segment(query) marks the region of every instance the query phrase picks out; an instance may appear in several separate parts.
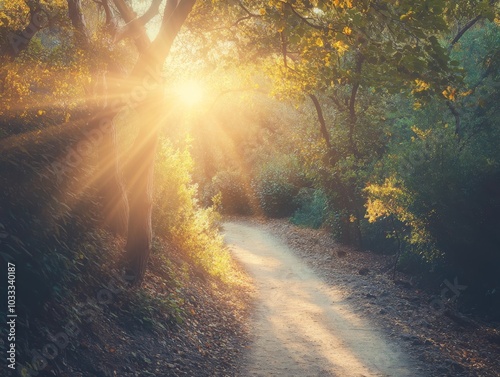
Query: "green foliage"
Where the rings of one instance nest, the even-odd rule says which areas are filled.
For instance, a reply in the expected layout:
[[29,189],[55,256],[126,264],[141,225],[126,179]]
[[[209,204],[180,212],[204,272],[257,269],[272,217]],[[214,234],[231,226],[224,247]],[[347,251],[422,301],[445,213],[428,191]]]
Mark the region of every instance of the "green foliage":
[[221,203],[215,203],[212,207],[202,208],[197,201],[197,186],[193,185],[191,175],[193,164],[188,148],[180,149],[175,149],[169,141],[163,141],[157,157],[155,168],[155,185],[153,215],[153,227],[157,235],[167,239],[190,256],[195,264],[199,266],[205,271],[224,280],[229,281],[231,276],[231,258],[224,245],[222,237],[219,232],[220,217],[215,206]]
[[[403,249],[424,256],[428,261],[440,256],[437,266],[447,263],[450,273],[458,274],[479,286],[492,288],[499,287],[500,254],[497,246],[500,241],[497,230],[500,224],[497,214],[499,209],[500,155],[497,147],[500,140],[498,107],[491,102],[499,100],[498,86],[492,85],[498,78],[499,62],[491,46],[500,42],[500,34],[497,26],[487,22],[480,28],[473,29],[463,37],[453,53],[454,58],[463,63],[464,87],[452,94],[451,90],[443,93],[447,103],[439,99],[413,112],[411,98],[397,100],[397,109],[390,115],[394,137],[388,147],[388,152],[375,167],[372,178],[376,183],[367,184],[367,215],[370,220],[383,220],[388,234],[398,233],[403,240]],[[478,298],[484,296],[485,287],[475,291]],[[455,115],[450,109],[455,109]]]
[[292,157],[285,156],[279,159],[276,159],[262,165],[256,175],[253,183],[256,194],[264,214],[270,217],[286,217],[292,215],[297,208],[297,204],[295,198],[299,191],[303,178],[299,168],[298,161]]
[[[252,213],[251,202],[252,193],[250,191],[251,189],[244,184],[245,180],[241,172],[233,171],[221,171],[215,175],[205,189],[205,197],[208,197],[210,200],[220,194],[220,210],[222,214],[237,215],[248,215]],[[208,202],[206,198],[204,202]]]
[[402,253],[398,261],[397,270],[408,274],[415,275],[420,275],[425,273],[429,271],[430,263],[420,255],[414,253],[410,251],[408,252]]
[[361,222],[361,229],[363,236],[363,247],[371,251],[382,254],[395,254],[398,250],[398,243],[394,235],[393,223],[391,222],[392,218],[380,218],[375,222],[369,222],[365,217]]
[[328,208],[327,196],[320,190],[301,188],[295,200],[298,208],[294,213],[290,220],[294,224],[304,226],[316,229],[322,226],[327,214]]

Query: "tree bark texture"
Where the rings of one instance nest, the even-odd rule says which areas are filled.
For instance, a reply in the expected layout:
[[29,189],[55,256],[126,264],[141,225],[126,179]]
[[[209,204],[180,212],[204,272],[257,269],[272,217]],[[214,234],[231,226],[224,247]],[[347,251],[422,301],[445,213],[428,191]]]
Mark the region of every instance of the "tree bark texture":
[[[128,274],[134,276],[133,285],[139,285],[144,277],[151,248],[152,238],[152,225],[151,220],[153,201],[153,179],[155,151],[158,143],[160,122],[166,104],[155,105],[154,93],[150,93],[137,108],[139,119],[144,119],[145,123],[141,125],[136,141],[130,153],[131,157],[127,165],[127,177],[131,178],[129,185],[129,207],[130,207],[127,238],[125,249],[125,259],[127,266]],[[145,80],[151,79],[151,75],[158,76],[174,41],[181,27],[194,6],[196,0],[168,0],[164,11],[163,20],[160,31],[157,37],[140,57],[131,74],[129,82],[131,92],[138,87],[144,87]],[[157,76],[152,78],[159,81]]]

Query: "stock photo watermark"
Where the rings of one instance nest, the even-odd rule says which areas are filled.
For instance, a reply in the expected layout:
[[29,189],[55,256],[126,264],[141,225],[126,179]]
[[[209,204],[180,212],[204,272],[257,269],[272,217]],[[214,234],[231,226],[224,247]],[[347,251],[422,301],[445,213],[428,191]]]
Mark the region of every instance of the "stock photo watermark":
[[7,262],[7,330],[7,347],[8,349],[7,354],[8,368],[12,369],[16,369],[16,320],[17,316],[16,311],[16,268],[15,264],[11,262]]
[[[57,358],[68,346],[77,341],[78,337],[82,331],[78,323],[91,324],[97,317],[99,312],[112,303],[115,296],[125,290],[125,286],[133,280],[134,276],[124,273],[114,272],[104,286],[96,292],[94,300],[89,298],[86,302],[77,303],[71,310],[76,313],[77,319],[68,319],[59,331],[55,332],[47,331],[46,338],[47,342],[42,347],[30,350],[31,361],[27,366],[16,362],[20,352],[17,346],[18,304],[18,298],[16,294],[16,281],[20,278],[17,274],[17,264],[14,257],[10,254],[2,251],[0,255],[6,270],[6,302],[1,304],[6,309],[2,327],[0,329],[0,349],[3,359],[7,361],[6,368],[13,374],[16,370],[19,377],[36,376],[49,365],[49,362]],[[0,223],[0,245],[4,245],[10,238],[17,244],[16,238],[7,232],[4,225]]]
[[[32,356],[30,365],[21,365],[18,369],[18,374],[23,377],[32,376],[36,376],[48,366],[50,361],[54,360],[73,342],[77,340],[82,330],[76,321],[72,320],[68,320],[62,327],[60,331],[54,334],[47,330],[47,338],[48,342],[41,348],[29,350]],[[112,303],[114,297],[125,289],[120,287],[120,283],[125,284],[130,282],[135,277],[128,275],[115,273],[104,287],[97,291],[94,301],[90,299],[85,302],[78,303],[72,310],[77,313],[78,321],[88,324],[92,323],[97,317],[99,309],[103,309]]]
[[21,32],[17,33],[9,32],[7,38],[15,55],[18,54],[22,49],[26,47],[35,34],[40,30],[48,25],[48,20],[43,18],[40,10],[39,12],[33,12],[30,16],[30,22],[26,28]]
[[[127,114],[143,101],[147,98],[148,94],[157,90],[163,86],[165,82],[165,78],[161,74],[161,66],[154,69],[150,67],[147,71],[146,76],[142,79],[141,83],[136,85],[128,94],[113,100],[112,104],[106,107],[105,111],[113,115],[108,116],[104,115],[97,127],[84,132],[84,138],[73,146],[67,149],[63,157],[50,165],[50,172],[55,175],[58,182],[62,181],[66,173],[79,166],[88,155],[103,142],[105,135],[112,132],[114,115],[121,113]],[[45,178],[50,178],[46,174]]]
[[[457,300],[468,287],[468,286],[459,284],[458,277],[455,277],[451,283],[447,278],[443,282],[443,288],[441,289],[439,297],[435,297],[428,305],[425,310],[427,314],[436,317],[444,315],[447,309],[447,305],[450,304],[456,303]],[[421,314],[415,311],[411,313],[411,320],[410,324],[418,324],[422,323],[423,319]]]

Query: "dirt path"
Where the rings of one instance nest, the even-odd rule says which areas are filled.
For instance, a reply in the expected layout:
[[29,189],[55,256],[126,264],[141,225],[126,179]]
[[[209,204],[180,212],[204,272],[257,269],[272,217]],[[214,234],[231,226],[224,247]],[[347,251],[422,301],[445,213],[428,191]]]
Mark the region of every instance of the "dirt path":
[[383,334],[365,319],[356,314],[344,300],[342,294],[328,286],[285,245],[275,237],[257,225],[241,221],[224,223],[225,238],[236,258],[240,260],[254,279],[258,292],[258,298],[251,328],[254,339],[243,362],[244,376],[310,376],[367,377],[371,376],[418,377],[419,373],[398,349],[396,345],[390,344]]

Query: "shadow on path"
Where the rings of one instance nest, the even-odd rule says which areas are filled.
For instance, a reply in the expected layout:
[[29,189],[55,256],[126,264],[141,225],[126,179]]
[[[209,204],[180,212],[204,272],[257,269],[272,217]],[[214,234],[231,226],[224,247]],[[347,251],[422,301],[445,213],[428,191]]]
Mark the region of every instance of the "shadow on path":
[[348,304],[343,301],[342,294],[326,284],[287,247],[271,234],[261,229],[257,225],[243,222],[228,222],[224,224],[225,239],[235,257],[240,260],[254,279],[258,293],[258,300],[251,328],[253,332],[254,340],[243,362],[244,376],[302,376],[368,377],[372,376],[418,377],[419,375],[402,353],[385,338],[383,334],[351,310]]

